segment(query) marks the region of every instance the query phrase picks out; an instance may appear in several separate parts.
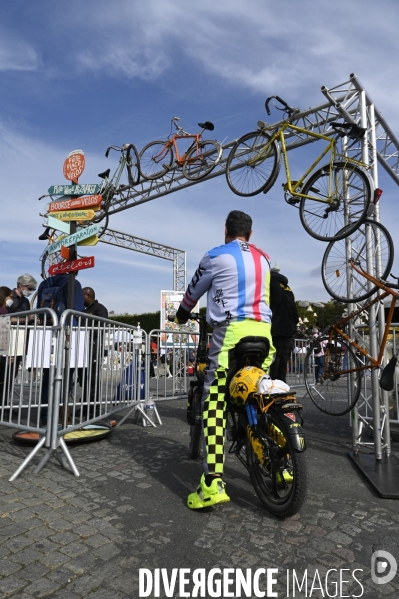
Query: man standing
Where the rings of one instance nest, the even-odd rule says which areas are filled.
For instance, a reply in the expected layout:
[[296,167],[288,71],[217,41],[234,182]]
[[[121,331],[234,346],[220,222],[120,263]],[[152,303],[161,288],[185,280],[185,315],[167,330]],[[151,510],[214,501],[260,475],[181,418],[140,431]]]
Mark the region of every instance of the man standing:
[[189,319],[190,313],[201,296],[207,293],[207,322],[214,328],[208,356],[209,364],[206,370],[203,397],[204,471],[199,486],[195,492],[189,495],[187,502],[189,508],[197,509],[229,501],[222,478],[224,461],[224,442],[226,423],[225,397],[229,350],[233,348],[243,337],[253,335],[267,338],[270,345],[269,355],[264,359],[263,368],[266,372],[272,360],[274,350],[271,337],[271,311],[269,305],[269,291],[270,279],[269,260],[266,254],[248,242],[252,233],[252,220],[249,215],[236,210],[229,213],[225,225],[225,244],[209,251],[204,255],[176,313],[176,322],[183,324]]
[[277,379],[286,382],[287,365],[295,345],[295,335],[299,318],[294,295],[288,284],[288,279],[278,271],[281,269],[276,265],[271,270],[270,297],[270,304],[272,312],[272,324],[271,329],[273,344],[276,350],[274,361],[271,366],[269,373],[272,379]]
[[93,289],[89,287],[83,288],[84,306],[85,306],[84,313],[105,318],[108,318],[108,311],[106,307],[98,302],[95,298],[95,293]]
[[[82,395],[81,400],[82,404],[86,401],[89,394],[89,404],[83,414],[86,418],[90,419],[96,416],[96,404],[99,400],[100,376],[104,354],[104,349],[102,346],[103,337],[99,326],[95,319],[87,319],[87,327],[90,332],[87,338],[90,342],[88,353],[90,362],[90,368],[78,368],[78,381],[82,389]],[[84,314],[97,317],[108,318],[108,312],[107,308],[95,299],[95,292],[91,287],[86,287],[82,289],[84,300]]]

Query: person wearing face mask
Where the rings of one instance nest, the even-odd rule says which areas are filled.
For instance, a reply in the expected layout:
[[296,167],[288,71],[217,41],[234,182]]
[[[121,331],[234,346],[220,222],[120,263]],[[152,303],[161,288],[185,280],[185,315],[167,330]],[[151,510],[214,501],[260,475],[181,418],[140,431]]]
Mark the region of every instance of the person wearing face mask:
[[13,303],[12,294],[12,290],[9,288],[5,286],[1,286],[0,289],[0,315],[7,314],[9,313],[9,308]]
[[[0,315],[7,315],[9,306],[13,303],[12,296],[12,290],[5,286],[0,286]],[[6,373],[7,357],[4,355],[0,355],[0,405],[2,405],[4,401],[3,394],[4,385]]]
[[17,278],[17,286],[12,292],[12,304],[8,308],[9,314],[14,314],[19,312],[28,311],[30,310],[30,303],[28,297],[35,291],[37,286],[37,282],[32,275],[26,273]]

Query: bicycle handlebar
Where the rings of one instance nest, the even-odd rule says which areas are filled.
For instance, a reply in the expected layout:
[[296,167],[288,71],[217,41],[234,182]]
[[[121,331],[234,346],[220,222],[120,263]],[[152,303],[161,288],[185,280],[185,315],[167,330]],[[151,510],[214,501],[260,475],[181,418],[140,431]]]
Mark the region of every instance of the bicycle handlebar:
[[272,99],[276,99],[283,107],[284,108],[280,108],[274,105],[278,110],[283,110],[287,112],[288,112],[289,116],[299,112],[299,108],[294,108],[288,105],[283,99],[276,95],[277,96],[272,96],[266,99],[265,104],[266,111],[269,116],[271,113],[269,106],[269,104]]
[[108,147],[106,151],[105,155],[107,158],[111,149],[121,152],[127,151],[128,155],[129,153],[131,148],[134,147],[134,144],[130,144],[123,144],[123,146],[122,147],[112,146]]
[[[198,313],[191,313],[189,319],[190,320],[200,320],[201,318],[205,318],[205,316],[202,316]],[[175,322],[175,315],[172,315],[170,313],[167,317],[168,321],[173,322]]]

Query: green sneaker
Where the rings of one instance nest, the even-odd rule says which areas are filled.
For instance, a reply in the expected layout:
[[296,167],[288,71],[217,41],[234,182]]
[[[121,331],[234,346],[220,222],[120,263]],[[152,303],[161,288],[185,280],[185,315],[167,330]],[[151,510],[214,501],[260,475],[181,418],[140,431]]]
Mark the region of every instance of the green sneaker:
[[187,504],[190,509],[198,509],[214,505],[220,503],[225,503],[231,501],[225,490],[225,485],[220,477],[215,477],[211,485],[208,487],[205,482],[205,475],[203,474],[201,478],[200,484],[195,492],[190,494],[187,500]]

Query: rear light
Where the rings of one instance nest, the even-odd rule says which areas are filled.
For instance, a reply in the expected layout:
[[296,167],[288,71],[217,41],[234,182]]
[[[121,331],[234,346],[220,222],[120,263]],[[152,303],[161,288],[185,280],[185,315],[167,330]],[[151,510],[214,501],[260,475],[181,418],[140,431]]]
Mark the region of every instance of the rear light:
[[374,192],[374,196],[373,203],[376,204],[377,204],[383,192],[383,190],[379,188],[376,188]]

